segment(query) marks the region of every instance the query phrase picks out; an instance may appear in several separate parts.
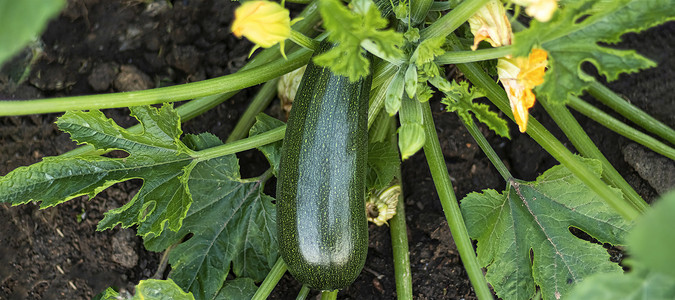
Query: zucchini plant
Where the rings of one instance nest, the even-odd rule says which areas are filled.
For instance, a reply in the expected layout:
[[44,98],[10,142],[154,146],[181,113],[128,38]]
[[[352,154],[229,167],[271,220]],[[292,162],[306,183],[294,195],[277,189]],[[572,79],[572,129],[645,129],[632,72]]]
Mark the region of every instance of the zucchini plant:
[[[178,299],[265,299],[287,270],[304,285],[297,298],[304,299],[312,289],[321,291],[323,299],[333,299],[359,275],[367,257],[368,237],[366,211],[379,211],[389,214],[398,298],[413,299],[404,207],[399,186],[401,160],[423,151],[456,246],[478,299],[593,298],[612,288],[611,280],[626,282],[628,292],[644,292],[673,298],[675,293],[666,283],[675,282],[673,274],[647,258],[652,250],[661,257],[672,236],[648,250],[638,244],[652,225],[632,226],[644,214],[656,214],[600,152],[570,112],[569,107],[672,160],[675,156],[675,131],[630,104],[583,71],[581,64],[590,61],[607,80],[656,65],[634,51],[611,48],[625,33],[638,32],[674,19],[667,0],[540,0],[388,1],[288,0],[307,5],[293,21],[281,2],[246,1],[236,10],[231,32],[256,44],[251,53],[263,47],[238,73],[182,85],[133,92],[0,102],[0,116],[63,112],[56,125],[82,147],[14,170],[0,178],[0,201],[18,205],[36,201],[44,209],[86,194],[91,197],[115,183],[141,178],[144,186],[124,206],[107,211],[97,230],[134,226],[149,251],[164,252],[171,269],[167,279],[140,281],[135,297],[145,299],[174,297]],[[505,191],[484,190],[457,201],[443,155],[429,102],[441,97],[446,111],[456,114],[504,180]],[[531,182],[515,178],[479,129],[476,120],[503,137],[511,136],[505,115],[560,163]],[[225,143],[213,134],[183,135],[181,123],[215,107],[240,90],[265,83]],[[260,113],[276,93],[277,78],[307,64],[287,123]],[[635,270],[625,274],[602,246],[583,241],[569,231],[572,226],[603,243],[627,247],[636,254]],[[254,178],[242,178],[236,153],[257,147],[269,161],[269,170]],[[541,104],[579,152],[574,154],[528,113],[530,107]],[[645,134],[578,98],[586,91],[649,133]],[[127,106],[140,124],[123,129],[100,110]],[[366,198],[387,197],[377,209],[365,209]],[[264,185],[277,176],[276,196],[264,194]],[[102,155],[113,150],[123,150],[129,157],[112,158]],[[122,297],[110,288],[98,296],[103,299]],[[451,67],[463,73],[452,80],[448,74]],[[601,286],[595,294],[588,282]],[[176,108],[171,103],[192,100]],[[491,104],[474,102],[485,97]]]

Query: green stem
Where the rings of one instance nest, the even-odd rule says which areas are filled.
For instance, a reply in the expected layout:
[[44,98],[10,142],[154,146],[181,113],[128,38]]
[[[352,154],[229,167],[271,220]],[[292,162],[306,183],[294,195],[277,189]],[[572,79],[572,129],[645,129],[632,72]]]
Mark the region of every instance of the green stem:
[[303,285],[301,289],[296,298],[296,300],[305,300],[308,295],[310,291],[310,289],[307,285]]
[[[529,117],[527,133],[550,154],[596,193],[611,207],[627,220],[634,220],[640,213],[628,201],[616,196],[616,195],[600,178],[596,176],[576,157],[559,141],[534,118]],[[504,90],[495,83],[493,79],[489,76],[475,63],[457,64],[457,66],[472,83],[482,88],[485,92],[488,99],[510,118],[514,119],[510,108],[509,101]]]
[[452,235],[463,263],[476,293],[478,299],[493,299],[492,294],[483,275],[482,269],[476,256],[458,205],[452,186],[440,145],[439,139],[437,135],[429,103],[425,102],[423,106],[424,127],[427,135],[425,144],[423,149],[431,172],[433,181],[437,191]]
[[88,110],[156,104],[166,102],[182,101],[215,94],[235,91],[270,80],[300,67],[306,63],[310,57],[312,52],[305,49],[301,49],[288,56],[288,60],[278,59],[270,63],[247,70],[212,79],[175,86],[139,91],[109,94],[104,94],[45,99],[14,101],[0,101],[0,116],[19,115],[60,112],[71,110]]
[[312,50],[313,51],[318,47],[319,43],[313,39],[308,37],[305,35],[297,31],[292,29],[291,31],[290,40],[306,49]]
[[381,51],[379,47],[370,39],[364,39],[360,44],[364,49],[376,56],[394,65],[399,66],[405,63],[403,56],[395,57],[390,56]]
[[[409,300],[413,299],[412,280],[409,253],[409,248],[407,234],[407,229],[405,217],[405,205],[403,196],[403,192],[399,197],[396,209],[396,213],[394,216],[389,222],[392,245],[394,267],[397,298],[401,300]],[[398,178],[401,178],[400,168]]]
[[381,111],[384,106],[386,95],[386,91],[390,83],[394,78],[395,73],[392,73],[391,77],[382,82],[380,86],[373,90],[371,90],[371,101],[369,106],[368,119],[368,127],[370,128],[375,120],[376,120],[377,114]]
[[430,8],[430,11],[443,11],[453,9],[460,3],[463,1],[461,0],[450,0],[448,1],[435,1]]
[[428,13],[430,8],[433,3],[433,0],[410,0],[410,8],[411,26],[415,26],[419,24],[424,21]]
[[284,0],[289,3],[304,4],[309,4],[315,1],[313,0]]
[[250,128],[255,122],[255,117],[267,107],[276,94],[277,88],[278,78],[266,82],[260,89],[244,113],[240,118],[231,133],[227,138],[226,143],[241,139],[247,136]]
[[471,119],[468,123],[464,118],[460,118],[463,122],[464,125],[482,150],[486,155],[493,165],[498,171],[505,181],[507,181],[512,178],[512,175],[486,139],[477,126]]
[[425,28],[420,31],[420,39],[423,40],[430,38],[442,36],[445,37],[451,33],[461,25],[467,21],[470,17],[474,15],[476,11],[485,5],[490,0],[474,0],[470,1],[464,1],[447,14],[440,18],[430,26]]
[[226,155],[248,150],[271,143],[281,140],[285,134],[286,124],[269,131],[247,138],[222,145],[195,152],[193,155],[198,161],[203,161]]
[[656,152],[669,158],[675,160],[675,149],[659,141],[654,138],[635,129],[616,119],[575,96],[570,96],[568,99],[568,105],[582,114],[591,119],[616,132],[626,137],[651,149]]
[[512,46],[503,46],[501,47],[484,49],[480,49],[475,51],[449,51],[443,54],[436,57],[435,62],[442,65],[448,64],[467,63],[471,62],[495,59],[499,58],[504,57],[511,54],[512,50]]
[[602,164],[603,169],[602,176],[608,183],[622,190],[624,195],[639,212],[644,213],[648,206],[644,201],[624,179],[600,151],[596,146],[577,121],[565,106],[556,104],[551,104],[546,101],[541,101],[540,103],[563,131],[578,151],[583,155],[590,158],[598,159]]
[[280,256],[277,261],[268,274],[254,295],[252,300],[263,300],[267,299],[270,294],[279,281],[286,271],[287,267],[285,263]]
[[644,213],[648,206],[645,202],[625,180],[605,157],[596,146],[577,121],[564,105],[552,104],[547,101],[540,101],[543,107],[563,131],[568,138],[579,152],[583,155],[587,157],[596,159],[600,161],[603,169],[602,176],[608,183],[620,189],[624,195],[639,212]]
[[334,290],[332,291],[322,291],[321,296],[321,300],[333,300],[337,299],[338,290]]
[[675,130],[664,124],[624,99],[597,81],[592,82],[588,91],[590,94],[605,105],[611,108],[629,120],[647,130],[661,137],[675,146]]

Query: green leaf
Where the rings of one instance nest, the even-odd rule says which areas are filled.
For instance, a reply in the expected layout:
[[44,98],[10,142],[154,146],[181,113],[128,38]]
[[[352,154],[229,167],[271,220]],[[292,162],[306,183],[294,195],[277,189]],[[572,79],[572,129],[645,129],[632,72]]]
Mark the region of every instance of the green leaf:
[[675,235],[672,230],[675,226],[675,222],[672,217],[675,213],[675,192],[670,192],[655,202],[654,206],[636,221],[634,228],[630,231],[626,239],[628,251],[632,257],[627,260],[631,270],[625,274],[597,274],[580,283],[570,294],[569,299],[642,299],[646,300],[659,299],[675,299],[675,264],[672,258],[672,250],[675,246]]
[[419,66],[423,66],[425,64],[433,62],[436,56],[446,53],[442,47],[445,43],[445,37],[443,36],[423,40],[418,46],[413,53],[410,59],[411,62]]
[[675,249],[675,219],[672,218],[675,214],[675,190],[665,195],[659,200],[654,205],[646,214],[636,221],[635,227],[629,234],[627,238],[628,249],[633,258],[643,264],[649,269],[669,275],[675,279],[675,260],[673,260],[673,249]]
[[[184,220],[183,225],[178,232],[164,231],[161,236],[148,236],[144,239],[146,248],[152,251],[162,251],[174,244],[179,243],[171,252],[169,258],[172,269],[170,276],[180,287],[193,293],[197,299],[212,299],[220,290],[231,266],[235,276],[249,277],[258,281],[263,279],[277,260],[278,254],[276,235],[276,213],[273,203],[273,198],[263,194],[263,183],[268,178],[250,179],[240,179],[238,160],[234,154],[198,162],[192,170],[187,184],[193,199],[193,203]],[[210,139],[196,144],[196,150],[217,146],[221,142]],[[181,242],[188,234],[192,235],[187,241]]]
[[356,81],[361,77],[369,74],[370,62],[364,57],[365,52],[361,47],[361,43],[367,40],[375,44],[380,53],[389,57],[402,57],[402,52],[399,48],[404,44],[403,34],[390,30],[381,30],[387,27],[387,20],[381,16],[377,7],[369,0],[356,0],[351,3],[353,10],[349,10],[338,0],[319,0],[319,10],[323,20],[323,25],[329,33],[328,39],[337,44],[334,48],[314,58],[316,64],[330,68],[334,73],[348,77],[352,81]]
[[248,278],[238,278],[226,281],[222,288],[213,300],[221,300],[244,299],[252,299],[258,288],[255,284],[253,279]]
[[112,287],[109,287],[97,295],[92,298],[92,300],[118,300],[119,296],[120,296],[118,292],[113,289]]
[[[471,193],[461,201],[461,208],[470,236],[478,241],[477,253],[480,264],[487,268],[486,278],[493,286],[498,296],[504,299],[529,299],[535,295],[535,285],[540,287],[543,299],[559,299],[567,294],[572,287],[594,273],[621,273],[619,265],[610,262],[608,253],[602,246],[579,239],[570,232],[570,226],[584,231],[601,242],[617,245],[623,241],[629,225],[594,193],[563,166],[555,166],[537,178],[536,182],[524,182],[512,180],[504,194],[488,189],[481,194]],[[586,165],[599,177],[601,170],[600,162],[593,160],[585,160]],[[617,191],[617,198],[622,195]]]
[[675,278],[669,276],[661,273],[651,272],[643,270],[634,270],[626,274],[617,273],[605,274],[599,273],[589,277],[574,288],[565,299],[585,300],[586,299],[611,299],[634,300],[668,300],[675,299]]
[[384,142],[369,143],[368,148],[368,158],[367,162],[368,166],[367,183],[367,188],[378,190],[388,186],[396,175],[397,175],[400,164],[399,155],[396,145],[389,141],[390,140],[386,138]]
[[[249,136],[254,136],[258,134],[266,132],[284,125],[284,122],[277,119],[269,116],[263,113],[261,113],[256,116],[256,122],[250,130]],[[281,152],[283,141],[279,141],[259,147],[258,148],[265,156],[273,169],[274,175],[278,174],[279,164]]]
[[58,127],[71,135],[72,139],[80,143],[90,144],[99,149],[120,149],[130,154],[125,158],[110,158],[98,156],[47,157],[41,162],[25,167],[18,168],[0,179],[0,202],[9,202],[14,205],[26,203],[30,201],[41,202],[41,208],[50,207],[79,196],[86,195],[92,198],[101,191],[116,183],[137,178],[144,179],[143,185],[137,194],[124,206],[106,212],[104,218],[98,225],[99,230],[111,228],[118,224],[128,227],[138,224],[137,235],[160,234],[166,226],[173,231],[180,229],[184,217],[192,201],[185,184],[192,167],[191,151],[179,140],[181,133],[179,117],[170,105],[165,105],[159,109],[148,106],[131,108],[131,114],[140,121],[144,133],[134,134],[120,127],[97,110],[86,112],[68,112],[57,121]]
[[171,279],[164,280],[150,279],[145,280],[141,280],[135,289],[135,295],[130,299],[135,300],[193,300],[195,299],[192,293],[186,293]]
[[64,6],[67,1],[61,0],[0,0],[0,68],[5,61],[15,54],[25,46],[32,40],[38,37],[44,29],[49,19],[56,16]]
[[616,43],[620,41],[623,34],[630,32],[638,32],[675,18],[673,13],[671,0],[627,0],[605,1],[587,0],[583,1],[570,1],[555,14],[551,21],[544,23],[533,21],[530,28],[515,34],[513,39],[515,56],[527,56],[533,47],[538,47],[548,51],[550,60],[544,83],[536,88],[537,95],[545,97],[552,101],[561,102],[566,100],[569,94],[580,95],[589,85],[593,78],[581,71],[582,62],[589,62],[595,65],[599,73],[603,75],[610,81],[617,79],[620,73],[629,73],[655,66],[655,63],[631,50],[620,50],[602,46],[598,43]]
[[465,81],[458,83],[454,81],[450,83],[446,80],[442,78],[434,78],[431,81],[437,88],[446,94],[441,103],[445,104],[447,112],[455,112],[467,123],[473,122],[470,112],[474,114],[479,121],[485,124],[492,130],[499,135],[503,137],[510,138],[507,122],[496,113],[490,110],[487,104],[473,103],[474,99],[485,96],[476,86],[469,87],[469,83]]

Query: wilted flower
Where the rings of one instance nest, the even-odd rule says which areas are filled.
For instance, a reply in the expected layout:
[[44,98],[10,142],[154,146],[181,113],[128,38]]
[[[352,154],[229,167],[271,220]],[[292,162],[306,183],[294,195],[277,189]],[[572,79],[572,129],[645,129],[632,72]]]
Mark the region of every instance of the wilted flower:
[[498,60],[497,70],[499,79],[506,91],[515,120],[518,125],[521,132],[525,132],[527,128],[528,114],[528,110],[535,104],[535,96],[532,91],[534,87],[543,83],[543,79],[547,62],[547,57],[548,53],[542,49],[533,49],[528,57],[502,58]]
[[284,41],[290,37],[291,32],[289,11],[276,2],[264,1],[247,1],[235,10],[235,19],[232,25],[232,30],[235,36],[239,37],[244,36],[251,41],[260,47],[267,48]]
[[368,221],[380,226],[384,224],[388,225],[387,221],[391,219],[396,213],[397,204],[402,191],[401,185],[399,183],[395,183],[390,186],[378,191],[371,191],[368,199],[366,202],[366,213]]
[[525,11],[527,15],[532,17],[541,22],[546,22],[550,20],[553,14],[557,8],[557,4],[558,0],[512,0],[513,3],[526,7]]
[[497,0],[492,0],[477,11],[468,21],[471,31],[474,36],[474,43],[471,50],[476,50],[479,43],[484,40],[490,43],[493,47],[497,47],[511,44],[512,36],[512,32],[511,25],[505,12],[505,9],[501,2]]

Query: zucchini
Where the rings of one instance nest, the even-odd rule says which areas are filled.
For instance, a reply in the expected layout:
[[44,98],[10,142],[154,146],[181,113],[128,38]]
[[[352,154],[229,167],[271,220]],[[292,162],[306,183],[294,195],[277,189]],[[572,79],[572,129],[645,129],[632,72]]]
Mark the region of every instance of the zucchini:
[[[368,145],[367,116],[371,76],[352,83],[348,78],[333,74],[329,69],[318,66],[310,61],[301,80],[289,117],[282,148],[277,188],[277,223],[280,252],[291,274],[300,282],[312,288],[322,290],[336,290],[350,285],[360,273],[364,265],[368,246],[368,233],[364,200],[365,193],[367,149]],[[331,44],[323,41],[313,55],[321,54],[331,48]]]

